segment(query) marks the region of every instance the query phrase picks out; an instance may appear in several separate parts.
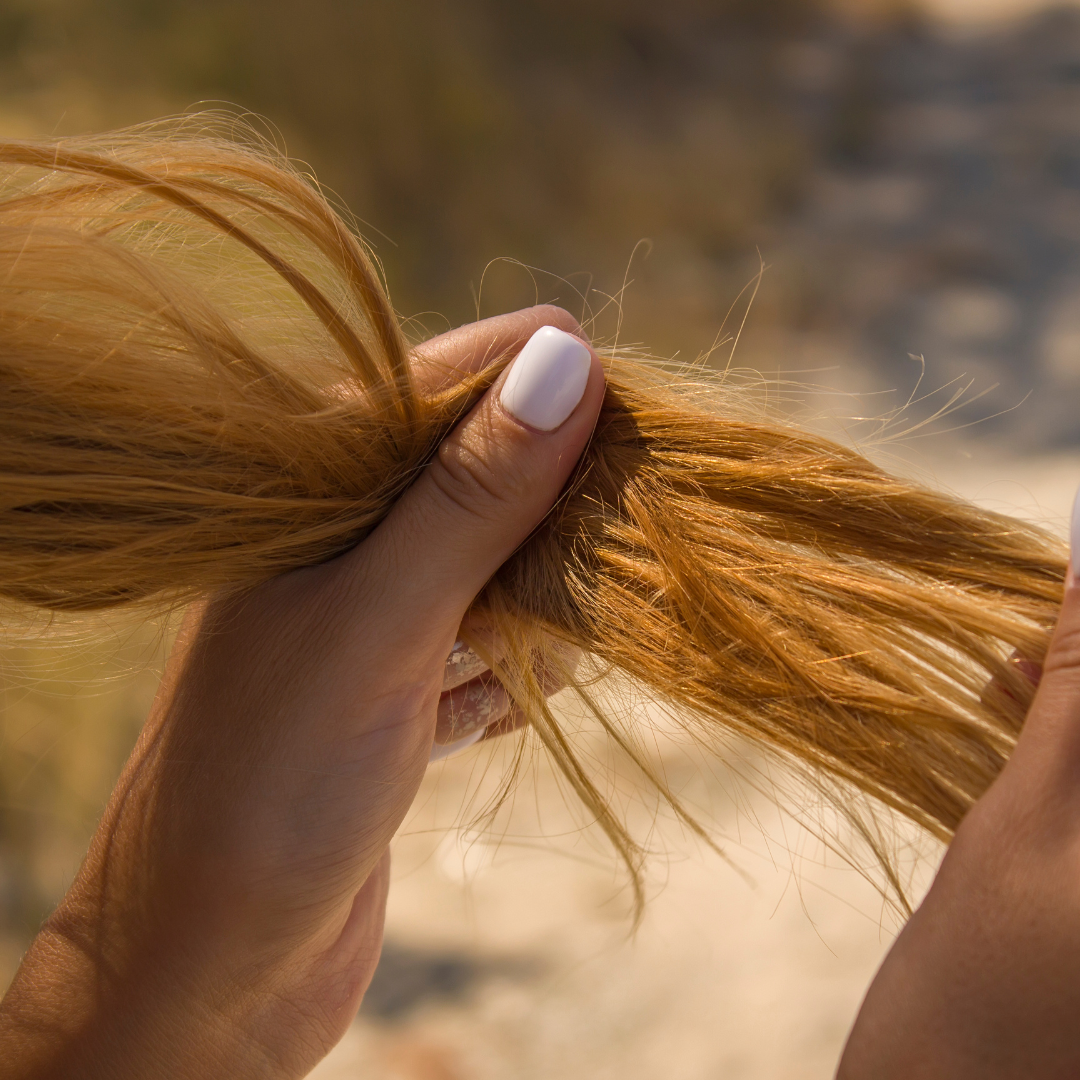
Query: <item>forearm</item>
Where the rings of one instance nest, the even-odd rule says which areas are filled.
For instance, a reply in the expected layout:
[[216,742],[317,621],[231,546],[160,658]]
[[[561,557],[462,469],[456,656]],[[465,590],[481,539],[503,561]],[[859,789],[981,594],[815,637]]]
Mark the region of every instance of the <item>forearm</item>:
[[62,907],[44,926],[28,952],[0,1008],[0,1061],[4,1062],[4,1076],[17,1080],[62,1077],[66,1080],[102,1080],[132,1076],[161,1078],[262,1077],[279,1075],[254,1044],[241,1036],[212,1003],[200,1001],[161,957],[145,955],[141,969],[114,970],[96,939],[96,929]]
[[[389,863],[385,855],[362,889],[335,921],[278,949],[252,938],[249,927],[219,926],[223,898],[171,893],[174,902],[160,910],[138,885],[140,861],[129,845],[115,842],[126,831],[108,814],[77,881],[34,941],[0,1007],[0,1058],[4,1080],[109,1080],[142,1076],[158,1080],[256,1080],[282,1080],[303,1077],[342,1035],[354,1015],[378,960]],[[239,921],[249,922],[253,914],[246,910]]]
[[0,1006],[0,1060],[4,1061],[8,1076],[19,1079],[55,1076],[70,1073],[80,1044],[93,1025],[91,990],[95,983],[95,975],[86,956],[61,935],[45,926],[32,944]]
[[160,838],[146,836],[146,825],[152,816],[144,748],[153,732],[151,723],[118,785],[74,884],[34,940],[0,1006],[0,1057],[6,1078],[62,1077],[83,1080],[146,1076],[159,1080],[280,1075],[260,1051],[259,1044],[234,1023],[245,1016],[234,981],[224,977],[218,964],[225,952],[203,922],[191,921],[194,906],[171,889],[164,890],[182,902],[174,907],[155,902],[153,884],[162,880],[144,857],[148,846],[161,848]]

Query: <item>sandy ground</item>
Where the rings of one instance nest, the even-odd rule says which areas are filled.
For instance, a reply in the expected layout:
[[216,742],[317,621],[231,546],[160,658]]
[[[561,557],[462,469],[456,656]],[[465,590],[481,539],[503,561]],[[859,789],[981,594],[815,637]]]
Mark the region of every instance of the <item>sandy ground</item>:
[[[456,828],[489,792],[501,766],[482,747],[431,769],[411,819],[396,842],[384,961],[360,1017],[343,1041],[314,1074],[317,1078],[378,1077],[388,1080],[545,1080],[666,1078],[670,1080],[806,1080],[830,1077],[859,1000],[899,925],[873,885],[832,855],[788,814],[716,763],[688,757],[677,739],[661,741],[657,757],[693,805],[704,808],[730,864],[661,819],[650,842],[662,855],[652,862],[646,918],[632,934],[627,889],[614,859],[579,820],[553,777],[541,765],[521,785],[511,810],[485,831]],[[1063,527],[1080,471],[1080,455],[1074,453],[1015,461],[991,448],[936,446],[931,459],[913,459],[922,475],[985,504]],[[928,882],[939,854],[930,846],[912,872],[915,896]],[[641,803],[627,809],[639,832],[655,821],[655,809]],[[732,748],[745,767],[754,766],[754,755]]]

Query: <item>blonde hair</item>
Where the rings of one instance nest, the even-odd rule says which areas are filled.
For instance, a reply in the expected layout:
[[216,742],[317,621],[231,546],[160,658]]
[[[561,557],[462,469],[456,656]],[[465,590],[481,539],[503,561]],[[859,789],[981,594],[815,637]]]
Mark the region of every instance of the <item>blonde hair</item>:
[[[409,347],[368,250],[313,183],[263,143],[225,134],[208,118],[94,138],[0,143],[0,594],[17,604],[70,612],[137,604],[169,606],[212,590],[247,586],[293,568],[330,558],[363,540],[424,466],[438,443],[510,360],[504,356],[455,385],[427,395],[411,381]],[[756,411],[736,394],[623,357],[609,356],[607,393],[595,435],[557,506],[475,601],[511,649],[497,670],[556,763],[635,871],[641,854],[545,703],[539,670],[562,663],[559,645],[573,645],[673,704],[697,734],[736,732],[888,805],[945,841],[1008,759],[1033,693],[1015,657],[1041,662],[1061,598],[1066,559],[1061,543],[1040,529],[889,475],[855,451]],[[580,679],[578,689],[613,738],[679,807],[626,729],[607,718]]]

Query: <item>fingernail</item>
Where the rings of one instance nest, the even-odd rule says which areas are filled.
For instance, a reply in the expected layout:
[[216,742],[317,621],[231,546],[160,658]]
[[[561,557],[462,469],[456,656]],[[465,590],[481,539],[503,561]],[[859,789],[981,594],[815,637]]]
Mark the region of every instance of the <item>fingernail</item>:
[[587,383],[591,364],[591,353],[578,339],[552,326],[545,326],[534,333],[513,362],[500,394],[500,402],[509,413],[524,424],[541,431],[553,431],[565,421],[581,399]]
[[1073,588],[1075,584],[1075,577],[1073,567],[1075,559],[1080,555],[1080,490],[1079,488],[1073,502],[1070,527],[1070,557],[1065,586],[1067,590]]
[[456,741],[444,744],[433,743],[429,758],[430,763],[446,758],[476,743],[484,734],[486,730],[485,726]]
[[445,663],[443,686],[443,691],[455,688],[487,670],[489,666],[467,645],[460,640],[455,643]]

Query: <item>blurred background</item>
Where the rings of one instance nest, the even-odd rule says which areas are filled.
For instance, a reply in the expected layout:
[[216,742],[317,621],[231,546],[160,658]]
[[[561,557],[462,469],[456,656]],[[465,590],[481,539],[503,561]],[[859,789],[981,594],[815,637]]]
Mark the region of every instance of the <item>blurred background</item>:
[[[87,132],[151,119],[206,103],[248,110],[355,213],[383,263],[395,304],[418,336],[536,301],[557,301],[593,323],[596,335],[686,361],[700,356],[799,384],[800,409],[840,429],[866,431],[859,418],[893,417],[911,429],[961,393],[961,408],[872,452],[937,484],[1061,528],[1080,466],[1080,178],[1080,6],[1002,0],[305,0],[0,0],[0,137]],[[665,770],[714,828],[736,868],[696,847],[632,792],[626,807],[657,851],[645,924],[631,937],[626,888],[614,859],[572,812],[557,781],[539,761],[514,804],[485,832],[469,828],[502,751],[480,751],[433,769],[398,846],[384,961],[357,1024],[317,1075],[443,1080],[506,1077],[829,1077],[849,1022],[897,924],[873,886],[826,851],[794,814],[774,810],[768,765],[734,744],[725,762],[700,760],[672,737],[657,742]],[[0,987],[71,876],[151,699],[162,653],[161,629],[115,625],[92,643],[0,650]],[[927,849],[911,880],[917,895],[938,855]]]

